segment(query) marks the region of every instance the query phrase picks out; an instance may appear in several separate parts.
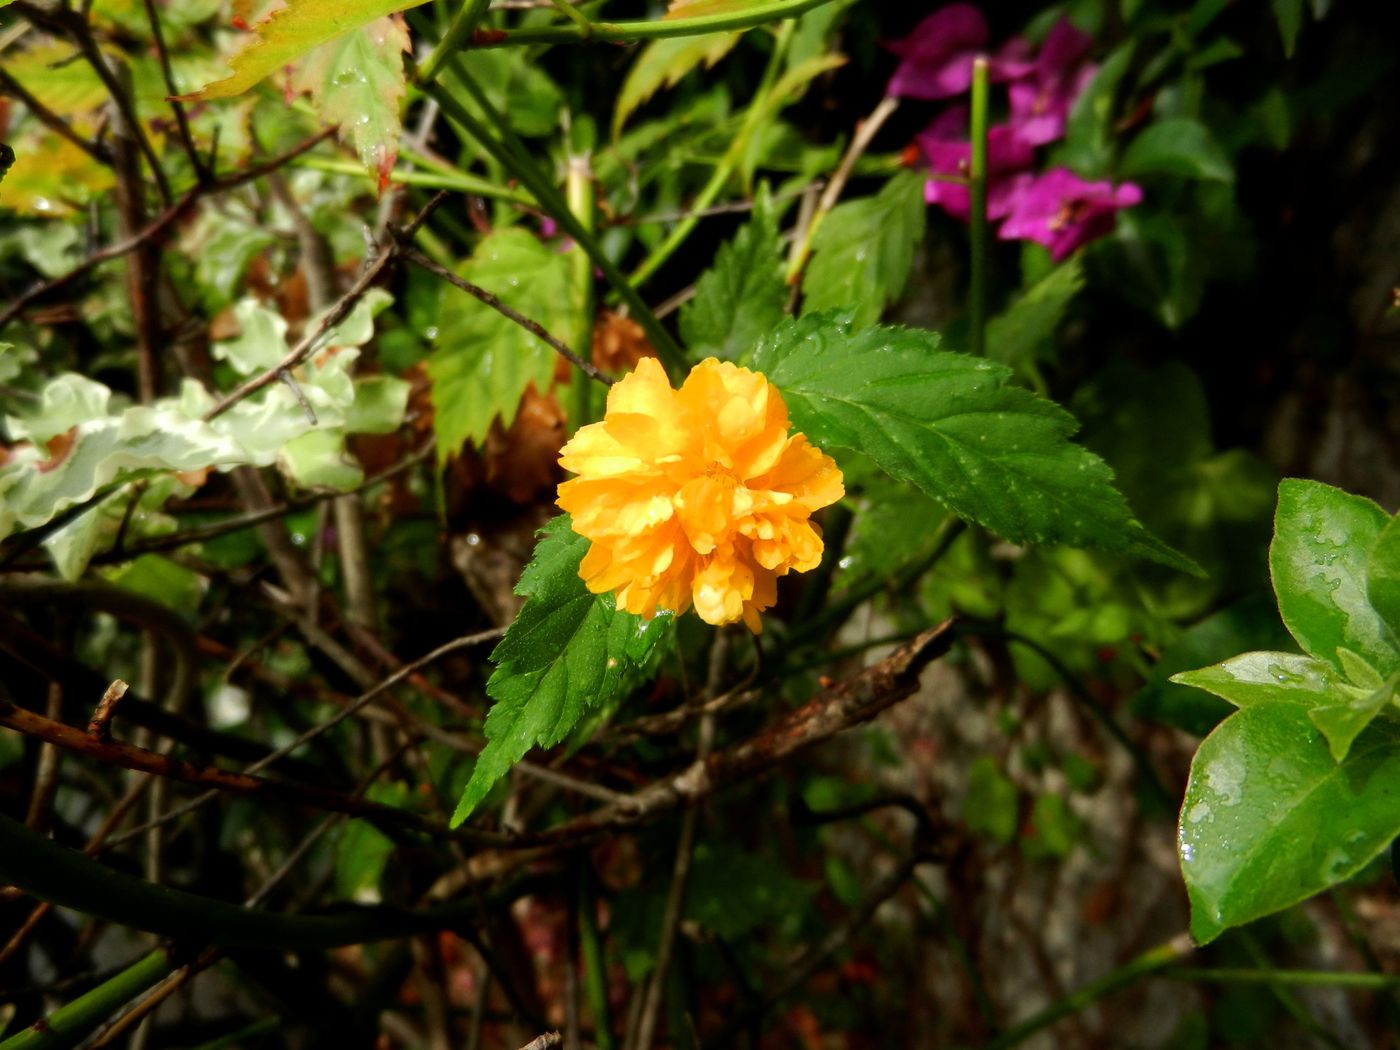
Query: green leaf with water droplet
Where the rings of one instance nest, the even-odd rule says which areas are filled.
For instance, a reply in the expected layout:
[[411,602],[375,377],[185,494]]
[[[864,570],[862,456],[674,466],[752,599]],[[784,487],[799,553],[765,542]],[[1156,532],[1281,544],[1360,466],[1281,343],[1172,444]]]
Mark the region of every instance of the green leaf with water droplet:
[[812,241],[812,254],[802,283],[804,314],[841,308],[853,310],[853,326],[859,328],[876,323],[886,306],[897,300],[902,293],[913,264],[915,249],[925,229],[923,180],[911,172],[903,172],[892,178],[876,196],[847,201],[833,208],[817,228]]
[[1115,486],[1113,472],[1099,457],[1069,440],[1079,424],[1060,406],[1011,383],[1011,369],[986,359],[940,350],[938,334],[918,329],[876,327],[854,332],[849,314],[819,314],[784,322],[756,350],[752,364],[783,392],[795,427],[824,449],[841,448],[860,451],[894,479],[913,484],[963,518],[973,521],[1014,542],[1054,543],[1102,549],[1151,559],[1185,571],[1200,572],[1195,563],[1153,536],[1136,518]]
[[1396,515],[1386,524],[1369,554],[1366,571],[1368,597],[1372,606],[1385,622],[1393,635],[1400,636],[1400,515]]
[[386,186],[397,157],[402,126],[400,116],[406,88],[402,56],[411,47],[407,30],[401,18],[391,16],[373,20],[310,51],[298,64],[291,80],[292,90],[309,92],[315,112],[326,122],[340,125],[340,136],[353,144],[363,164],[377,180],[381,192]]
[[1288,478],[1280,483],[1274,536],[1269,555],[1270,570],[1282,620],[1304,651],[1342,670],[1337,650],[1344,646],[1359,655],[1384,676],[1400,667],[1400,652],[1395,633],[1372,604],[1368,592],[1368,557],[1391,518],[1372,501],[1318,482]]
[[229,59],[232,76],[209,84],[198,91],[181,97],[184,101],[203,101],[240,95],[276,71],[296,61],[314,49],[388,15],[418,6],[427,0],[290,0],[287,4],[253,26],[254,37]]
[[1263,651],[1247,653],[1227,660],[1217,665],[1173,675],[1169,681],[1206,690],[1240,707],[1263,703],[1281,703],[1310,708],[1331,702],[1340,680],[1332,665],[1311,657],[1288,653]]
[[617,610],[611,595],[589,593],[577,571],[590,542],[572,531],[570,517],[562,514],[544,527],[533,557],[515,590],[529,599],[490,657],[496,666],[485,688],[494,701],[485,723],[486,746],[482,749],[452,820],[455,827],[468,817],[495,784],[534,746],[550,747],[560,742],[589,711],[637,686],[656,647],[666,633],[672,617],[663,613],[649,620]]
[[1360,733],[1344,761],[1336,762],[1304,707],[1266,702],[1245,708],[1225,720],[1200,746],[1194,760],[1181,812],[1179,852],[1191,906],[1191,932],[1198,942],[1208,943],[1225,930],[1288,907],[1352,876],[1383,851],[1400,832],[1400,728],[1379,719]]
[[[439,462],[456,454],[467,440],[480,444],[497,417],[505,428],[515,419],[522,396],[531,382],[540,393],[551,387],[557,355],[550,346],[514,322],[460,290],[444,285],[435,349],[427,361]],[[483,238],[468,261],[459,268],[462,277],[486,289],[569,345],[575,345],[577,321],[572,272],[568,257],[544,244],[528,231],[517,227],[496,231]]]

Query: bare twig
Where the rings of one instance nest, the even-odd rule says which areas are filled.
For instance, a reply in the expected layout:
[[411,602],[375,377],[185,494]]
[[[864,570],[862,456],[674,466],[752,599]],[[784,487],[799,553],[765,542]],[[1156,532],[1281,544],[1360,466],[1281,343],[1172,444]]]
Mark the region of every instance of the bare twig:
[[555,1031],[541,1035],[524,1046],[519,1050],[549,1050],[560,1045],[564,1041],[561,1032]]
[[615,381],[580,357],[566,344],[550,333],[534,320],[526,317],[505,304],[495,295],[483,288],[463,279],[411,247],[405,251],[405,257],[410,261],[472,296],[542,340],[573,365],[594,380],[609,386]]
[[101,142],[90,141],[77,133],[69,124],[47,107],[0,65],[0,89],[20,102],[39,121],[101,164],[109,165],[113,162],[110,152]]
[[154,0],[144,0],[144,5],[168,94],[167,100],[175,117],[181,142],[200,183],[207,181],[208,174],[193,140],[187,116],[182,103],[173,97],[178,94],[168,50]]
[[128,684],[118,678],[112,682],[104,692],[87,726],[86,733],[99,743],[108,743],[111,739],[110,724],[118,704],[128,690]]

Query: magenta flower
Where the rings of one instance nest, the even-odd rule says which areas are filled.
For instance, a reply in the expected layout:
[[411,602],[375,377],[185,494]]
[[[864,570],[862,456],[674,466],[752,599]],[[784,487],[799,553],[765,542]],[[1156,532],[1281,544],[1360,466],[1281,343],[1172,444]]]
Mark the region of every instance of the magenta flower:
[[1097,71],[1097,67],[1085,61],[1092,42],[1090,37],[1078,30],[1068,20],[1060,19],[1050,31],[1027,77],[1011,84],[1008,89],[1011,111],[1010,123],[1025,140],[1033,145],[1042,145],[1056,140],[1063,136],[1069,111]]
[[[884,45],[902,59],[888,85],[886,95],[929,100],[951,97],[967,91],[971,84],[973,60],[982,52],[989,30],[980,11],[970,4],[954,3],[926,17],[904,38]],[[1024,42],[1013,41],[989,61],[989,77],[996,82],[1027,75],[1034,68],[1025,58]]]
[[1141,188],[1131,182],[1115,186],[1109,181],[1087,182],[1066,168],[1055,168],[1032,180],[1018,192],[1010,213],[1000,227],[999,238],[1006,240],[1031,240],[1046,245],[1054,261],[1060,261],[1079,247],[1112,231],[1118,210],[1136,205],[1142,198]]
[[[988,132],[988,217],[999,220],[1009,214],[1031,179],[1026,170],[1033,161],[1033,147],[1022,139],[1009,124],[992,126]],[[968,140],[968,111],[966,107],[955,107],[946,111],[915,137],[918,148],[934,174],[966,178],[969,172],[971,146]],[[970,198],[966,184],[931,178],[925,184],[925,198],[928,203],[938,205],[955,218],[965,222],[970,219]]]

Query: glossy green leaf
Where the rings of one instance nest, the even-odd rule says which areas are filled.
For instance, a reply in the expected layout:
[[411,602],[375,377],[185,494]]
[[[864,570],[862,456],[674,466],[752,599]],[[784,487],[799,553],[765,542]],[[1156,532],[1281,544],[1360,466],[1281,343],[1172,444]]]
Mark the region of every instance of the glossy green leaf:
[[846,314],[810,315],[783,324],[758,347],[753,363],[783,392],[795,427],[820,446],[858,450],[894,478],[914,484],[957,514],[1015,542],[1055,543],[1104,549],[1149,558],[1186,571],[1197,571],[1192,562],[1151,535],[1136,519],[1113,483],[1113,473],[1098,457],[1068,440],[1078,423],[1059,406],[1009,384],[1010,370],[994,361],[938,350],[938,335],[924,330],[883,327],[854,332]]
[[1385,525],[1370,552],[1367,560],[1366,575],[1367,596],[1372,607],[1386,624],[1393,636],[1400,637],[1400,515],[1396,515]]
[[399,17],[382,17],[354,29],[308,52],[297,66],[291,81],[293,90],[309,92],[314,110],[327,123],[339,125],[341,137],[353,144],[362,163],[377,178],[380,191],[384,189],[396,161],[401,130],[401,111],[406,89],[403,54],[411,48],[407,28]]
[[227,98],[241,94],[271,74],[303,57],[316,48],[388,15],[417,6],[427,0],[289,0],[286,6],[275,10],[269,17],[253,26],[254,38],[228,60],[232,74],[182,98],[191,101]]
[[737,32],[730,32],[657,39],[642,48],[621,86],[612,123],[612,132],[615,139],[630,115],[660,90],[674,86],[687,74],[698,67],[711,68],[733,49],[742,34]]
[[681,309],[679,323],[681,340],[694,360],[712,356],[735,361],[751,352],[757,342],[784,318],[787,288],[783,278],[777,222],[771,206],[761,200],[751,219],[716,254],[714,264],[697,281],[695,298]]
[[1304,708],[1287,704],[1266,703],[1247,707],[1226,720],[1203,742],[1194,759],[1181,814],[1179,850],[1191,905],[1191,931],[1198,942],[1208,943],[1225,930],[1289,906],[1350,877],[1389,846],[1400,830],[1400,735],[1392,724],[1377,720],[1358,737],[1345,760],[1337,763]]
[[587,590],[577,570],[590,542],[572,531],[569,516],[561,514],[542,530],[540,542],[515,591],[529,600],[490,657],[496,666],[486,686],[494,702],[485,722],[486,746],[482,749],[452,820],[455,826],[467,818],[495,784],[534,746],[549,747],[559,743],[588,711],[631,688],[671,620],[665,613],[648,620],[617,610],[611,595],[594,595]]
[[1280,483],[1274,536],[1269,555],[1270,569],[1282,619],[1304,651],[1341,669],[1337,650],[1344,647],[1357,653],[1385,676],[1400,666],[1395,634],[1371,604],[1367,588],[1367,558],[1390,519],[1375,503],[1318,482],[1288,479]]
[[1072,301],[1083,287],[1084,281],[1081,257],[1076,257],[1055,268],[1021,294],[1009,308],[988,323],[986,337],[987,353],[992,359],[1019,368],[1034,360],[1043,346],[1052,340]]
[[812,253],[803,281],[803,313],[835,309],[852,309],[854,327],[861,328],[875,323],[886,307],[902,294],[912,266],[915,247],[921,241],[926,221],[922,179],[912,172],[902,172],[890,180],[877,196],[843,202],[831,211],[813,236]]
[[1330,753],[1339,762],[1346,758],[1353,743],[1360,733],[1369,726],[1395,697],[1395,675],[1389,681],[1377,683],[1369,689],[1359,689],[1342,685],[1329,699],[1328,703],[1315,707],[1309,711],[1309,717],[1327,739]]
[[1232,658],[1214,666],[1172,675],[1171,682],[1206,690],[1240,707],[1266,703],[1282,703],[1309,709],[1327,704],[1342,680],[1331,664],[1308,656],[1278,652],[1251,652]]
[[[433,384],[434,425],[440,462],[457,453],[466,441],[482,442],[496,417],[505,428],[514,420],[522,396],[529,383],[542,393],[551,386],[557,354],[547,344],[496,311],[455,288],[444,286],[438,337],[426,367]],[[511,227],[486,236],[460,271],[464,278],[499,296],[504,303],[539,323],[567,344],[575,343],[571,268],[567,257],[544,244],[526,230]]]
[[1171,175],[1203,180],[1230,181],[1234,178],[1233,168],[1227,155],[1205,126],[1197,121],[1185,118],[1172,118],[1156,122],[1140,133],[1128,147],[1121,163],[1121,174],[1127,178],[1155,175]]

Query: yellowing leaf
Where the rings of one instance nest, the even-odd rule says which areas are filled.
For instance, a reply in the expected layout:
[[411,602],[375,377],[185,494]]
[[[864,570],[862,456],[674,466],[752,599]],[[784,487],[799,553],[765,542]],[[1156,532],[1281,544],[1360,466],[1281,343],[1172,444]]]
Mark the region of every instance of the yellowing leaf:
[[274,72],[302,57],[315,48],[387,15],[418,6],[427,0],[290,0],[287,6],[274,11],[267,19],[253,27],[255,38],[230,59],[232,75],[181,98],[191,101],[233,97],[246,91]]
[[16,158],[0,186],[0,208],[26,214],[53,216],[81,209],[94,195],[110,188],[114,184],[111,169],[100,164],[70,142],[46,130],[12,143]]
[[400,109],[406,91],[402,55],[410,46],[407,29],[400,18],[391,16],[375,20],[311,51],[297,67],[291,82],[294,90],[310,92],[314,107],[323,120],[341,125],[341,138],[349,137],[366,167],[377,176],[381,192],[386,186],[397,156],[401,128]]
[[630,69],[619,95],[613,123],[613,134],[615,138],[629,115],[661,89],[673,86],[698,65],[711,68],[734,47],[742,34],[735,32],[658,39],[648,44]]
[[106,102],[108,96],[105,88],[91,66],[80,58],[71,46],[54,43],[31,48],[17,55],[5,57],[5,70],[46,107],[75,126],[78,131],[90,130],[96,125],[92,115]]
[[754,0],[672,0],[664,17],[670,19],[689,18],[741,13],[757,5]]

